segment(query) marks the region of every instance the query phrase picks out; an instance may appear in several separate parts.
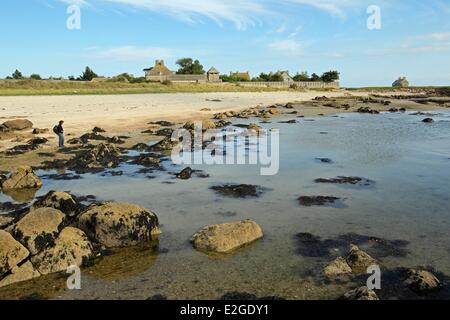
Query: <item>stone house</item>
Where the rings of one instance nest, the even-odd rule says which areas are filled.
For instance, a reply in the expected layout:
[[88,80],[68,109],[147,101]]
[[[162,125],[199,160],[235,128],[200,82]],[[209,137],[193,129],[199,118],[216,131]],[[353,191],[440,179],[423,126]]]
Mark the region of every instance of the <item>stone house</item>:
[[294,79],[289,75],[289,71],[279,71],[278,74],[280,74],[282,76],[283,80],[283,82],[294,82]]
[[145,74],[145,78],[149,81],[161,82],[168,81],[176,83],[196,83],[217,82],[221,82],[219,71],[213,67],[209,70],[207,74],[202,74],[198,75],[194,74],[177,74],[169,69],[165,65],[164,60],[156,60],[154,67],[144,69]]
[[406,78],[407,77],[399,77],[392,85],[392,87],[397,88],[405,88],[409,87],[409,83]]

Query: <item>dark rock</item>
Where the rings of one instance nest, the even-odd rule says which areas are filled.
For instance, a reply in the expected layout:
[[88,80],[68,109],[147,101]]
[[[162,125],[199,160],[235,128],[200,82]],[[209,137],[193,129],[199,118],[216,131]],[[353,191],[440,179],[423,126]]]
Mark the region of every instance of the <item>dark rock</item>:
[[376,110],[374,110],[368,107],[362,107],[358,109],[357,112],[360,113],[377,114],[381,113],[380,112]]
[[421,121],[424,123],[432,123],[435,121],[431,118],[425,118],[425,119]]
[[99,127],[94,127],[92,131],[94,133],[104,133],[107,132],[103,129]]
[[48,139],[44,138],[34,138],[27,142],[28,144],[33,145],[37,145],[44,144],[48,142]]
[[331,256],[330,251],[331,250],[338,247],[343,244],[338,241],[329,239],[323,240],[319,237],[309,233],[299,233],[296,237],[298,241],[297,253],[303,256],[308,257],[327,257]]
[[323,163],[325,163],[330,164],[334,162],[330,159],[328,158],[327,158],[316,158],[316,161]]
[[180,173],[176,175],[178,179],[185,180],[187,180],[191,178],[193,172],[191,168],[190,167],[186,167],[188,168],[183,169]]
[[34,129],[33,130],[33,134],[44,134],[49,132],[49,129],[47,128],[42,129],[36,128]]
[[406,257],[409,253],[408,249],[404,249],[409,245],[409,242],[404,240],[391,240],[370,236],[353,233],[349,233],[347,234],[341,235],[337,238],[348,244],[355,244],[359,246],[364,248],[367,252],[374,256],[378,258],[391,257]]
[[175,123],[167,121],[157,121],[153,122],[149,122],[148,124],[151,125],[158,125],[164,127],[170,127],[175,125]]
[[83,178],[79,175],[78,175],[71,173],[65,173],[63,174],[49,174],[41,176],[42,179],[54,180],[58,181],[62,181],[79,180]]
[[162,140],[149,148],[150,151],[162,152],[163,151],[169,151],[171,150],[179,144],[180,142],[176,140],[172,140],[171,138],[167,137]]
[[284,107],[284,108],[289,109],[294,109],[294,105],[291,103],[287,103]]
[[6,202],[2,203],[0,201],[0,212],[3,213],[7,213],[20,210],[25,208],[26,206],[27,208],[27,204],[22,204],[24,203],[19,204],[19,203]]
[[150,147],[147,144],[143,143],[139,143],[137,144],[133,146],[132,146],[130,150],[133,150],[143,152],[148,152]]
[[287,121],[281,121],[278,123],[289,124],[295,124],[298,122],[295,120],[289,120]]
[[374,181],[364,178],[356,177],[352,177],[338,176],[340,177],[329,179],[320,178],[313,181],[316,183],[327,183],[331,184],[352,185],[364,187],[370,187],[374,185],[375,183]]
[[131,161],[131,164],[140,165],[146,167],[154,167],[156,168],[160,166],[161,161],[160,157],[153,154],[142,154],[135,158]]
[[302,196],[298,198],[298,200],[300,205],[308,207],[313,206],[327,206],[325,205],[331,206],[335,206],[337,201],[341,199],[340,198],[328,196]]
[[241,184],[224,184],[226,185],[214,186],[210,188],[218,194],[227,197],[236,198],[259,197],[263,192],[261,187],[253,185]]

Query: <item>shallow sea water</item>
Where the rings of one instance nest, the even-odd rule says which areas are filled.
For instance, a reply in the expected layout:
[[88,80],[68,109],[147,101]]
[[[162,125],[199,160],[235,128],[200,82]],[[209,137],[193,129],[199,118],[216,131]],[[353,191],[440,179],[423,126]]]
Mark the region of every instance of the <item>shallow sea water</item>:
[[[60,275],[46,277],[0,290],[0,297],[37,295],[47,298],[82,299],[144,299],[160,294],[172,299],[216,299],[231,291],[255,293],[258,297],[277,296],[289,299],[335,299],[347,290],[350,284],[327,284],[317,281],[317,276],[330,259],[326,257],[305,257],[298,252],[299,242],[295,235],[305,231],[329,240],[350,233],[408,242],[406,256],[380,258],[381,264],[387,268],[425,266],[431,266],[445,274],[450,274],[450,112],[438,112],[434,124],[423,124],[421,116],[385,113],[380,115],[344,114],[333,117],[298,119],[298,124],[282,124],[275,122],[261,125],[268,129],[275,128],[280,129],[280,170],[276,176],[260,176],[258,166],[241,165],[191,166],[210,174],[209,178],[194,177],[189,181],[175,180],[170,172],[179,172],[183,167],[164,162],[167,171],[154,173],[152,179],[136,173],[141,167],[126,164],[115,170],[123,170],[123,176],[115,177],[87,174],[81,180],[65,181],[44,180],[44,186],[36,195],[43,195],[51,190],[68,190],[77,195],[94,195],[101,200],[125,201],[142,205],[156,212],[162,225],[163,234],[153,248],[138,248],[121,250],[118,254],[104,258],[95,265],[83,270],[81,291],[65,291],[65,278]],[[192,249],[189,238],[204,225],[251,218],[262,226],[265,235],[263,239],[230,255],[224,256],[210,256]],[[208,188],[222,183],[242,183],[259,185],[267,189],[260,198],[234,199],[219,196]],[[336,196],[344,199],[345,208],[321,207],[301,207],[296,199],[302,195]],[[333,178],[338,176],[357,176],[367,178],[376,182],[372,188],[361,188],[338,185],[313,183],[316,178]],[[332,164],[321,163],[315,158],[331,158]],[[0,193],[0,202],[11,200]],[[346,253],[336,248],[335,256]],[[37,172],[42,176],[49,172]]]

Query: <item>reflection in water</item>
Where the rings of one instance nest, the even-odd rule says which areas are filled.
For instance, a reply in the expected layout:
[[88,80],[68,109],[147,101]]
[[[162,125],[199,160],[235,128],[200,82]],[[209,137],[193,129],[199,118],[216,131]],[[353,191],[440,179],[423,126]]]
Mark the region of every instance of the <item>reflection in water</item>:
[[97,279],[110,281],[117,280],[125,280],[136,276],[150,269],[157,260],[158,256],[158,241],[154,241],[154,242],[143,247],[138,247],[118,249],[114,250],[110,255],[103,256],[95,260],[93,266],[84,269],[83,272]]
[[29,281],[12,284],[12,285],[0,288],[0,300],[47,300],[56,298],[63,295],[65,290],[67,287],[67,275],[60,273],[40,277]]
[[19,190],[12,190],[4,191],[4,194],[8,196],[13,200],[16,202],[21,203],[27,203],[31,201],[35,198],[36,194],[39,190],[40,189],[23,189]]

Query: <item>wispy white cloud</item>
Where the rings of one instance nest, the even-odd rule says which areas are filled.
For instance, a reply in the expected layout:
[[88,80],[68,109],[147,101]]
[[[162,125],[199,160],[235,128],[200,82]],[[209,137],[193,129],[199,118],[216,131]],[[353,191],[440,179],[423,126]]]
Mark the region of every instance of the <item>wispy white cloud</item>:
[[58,0],[61,2],[65,3],[69,5],[77,5],[81,7],[82,6],[86,6],[88,5],[88,1],[86,0]]
[[313,7],[320,10],[324,11],[332,15],[341,17],[342,19],[348,15],[348,11],[355,7],[359,7],[363,5],[367,5],[367,0],[285,0],[286,2],[290,2],[296,4]]
[[105,2],[113,3],[150,11],[164,13],[189,23],[200,22],[205,18],[215,21],[218,25],[223,25],[223,21],[227,21],[231,22],[239,29],[245,29],[250,26],[254,26],[260,22],[260,17],[272,14],[259,1],[251,0],[235,0],[231,1],[221,0],[163,0],[102,0]]
[[[109,3],[124,6],[138,10],[144,10],[166,14],[188,23],[203,22],[205,18],[212,20],[221,26],[225,22],[231,22],[239,29],[245,29],[250,26],[254,26],[275,16],[282,17],[283,7],[286,5],[297,6],[300,11],[302,7],[312,7],[329,14],[342,17],[346,16],[347,10],[360,5],[369,0],[56,0],[64,3],[84,5],[96,3],[101,4]],[[282,24],[277,32],[284,32],[285,25]]]
[[268,44],[268,47],[272,50],[282,54],[293,56],[299,56],[303,54],[303,50],[304,48],[302,44],[298,41],[294,39],[290,38],[291,39],[277,40],[276,40]]
[[106,48],[107,49],[96,47],[86,48],[84,51],[84,55],[94,59],[105,60],[120,62],[139,62],[150,61],[154,59],[167,59],[173,57],[173,50],[168,48],[152,47],[121,46],[120,47]]
[[450,49],[450,32],[440,32],[436,33],[433,33],[411,37],[406,39],[401,46],[401,49],[408,50],[411,52],[425,52],[427,53],[432,52],[436,52]]

